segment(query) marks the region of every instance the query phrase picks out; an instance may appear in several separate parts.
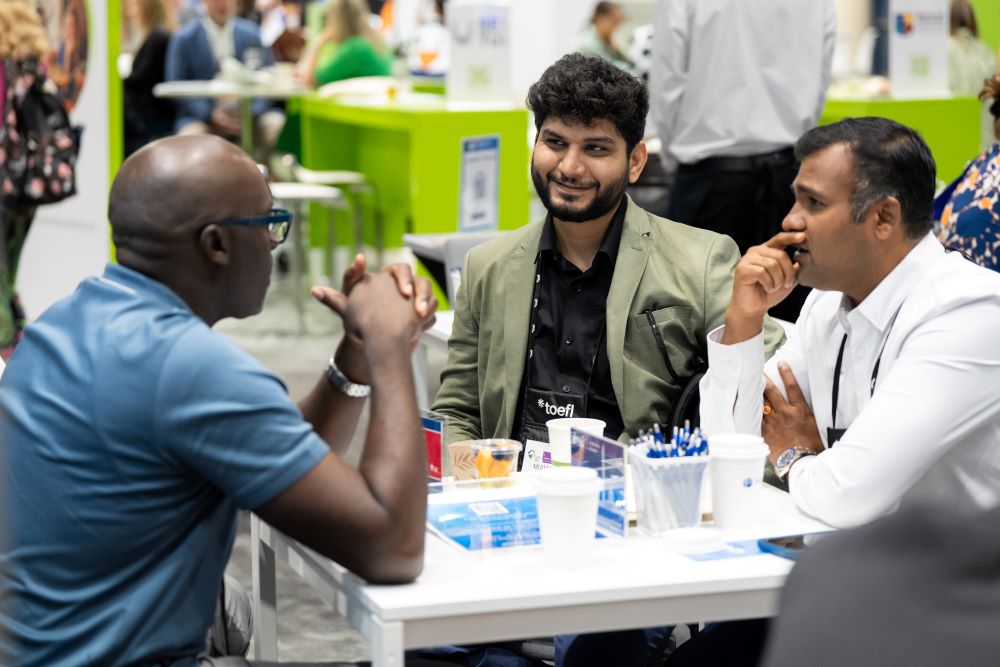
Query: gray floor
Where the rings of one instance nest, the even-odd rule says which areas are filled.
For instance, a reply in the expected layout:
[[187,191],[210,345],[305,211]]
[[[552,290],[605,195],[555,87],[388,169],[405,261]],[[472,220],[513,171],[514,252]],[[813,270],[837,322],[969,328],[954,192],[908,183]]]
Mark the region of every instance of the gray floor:
[[[298,335],[290,280],[275,281],[261,314],[243,321],[227,320],[217,325],[216,330],[228,335],[286,382],[292,399],[297,400],[306,394],[320,377],[341,332],[339,319],[323,306],[310,300],[306,312],[307,334]],[[277,575],[278,603],[278,656],[283,661],[334,660],[353,661],[370,659],[370,648],[367,642],[339,616],[296,574],[279,561]],[[248,518],[244,517],[227,570],[251,591],[251,568]],[[357,462],[367,423],[365,414],[346,458],[353,463]],[[440,356],[429,359],[432,381],[431,392],[436,391],[436,376],[444,360]]]

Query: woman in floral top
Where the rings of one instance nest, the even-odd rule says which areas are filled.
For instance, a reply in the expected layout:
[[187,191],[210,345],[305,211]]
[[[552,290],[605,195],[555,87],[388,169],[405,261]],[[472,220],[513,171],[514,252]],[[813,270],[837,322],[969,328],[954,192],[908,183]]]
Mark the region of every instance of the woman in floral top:
[[[967,166],[963,174],[937,196],[935,203],[935,232],[942,244],[949,248],[961,251],[978,264],[993,270],[1000,271],[1000,144],[995,142]],[[1000,74],[985,81],[979,97],[984,100],[993,99],[990,111],[994,119],[994,131],[1000,139]]]

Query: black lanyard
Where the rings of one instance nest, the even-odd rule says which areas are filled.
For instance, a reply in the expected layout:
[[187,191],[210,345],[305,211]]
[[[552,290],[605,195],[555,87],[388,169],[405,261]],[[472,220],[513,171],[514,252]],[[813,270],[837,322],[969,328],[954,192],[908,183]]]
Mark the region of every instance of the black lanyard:
[[[841,342],[835,366],[833,381],[831,417],[831,427],[827,429],[828,435],[828,448],[842,437],[846,429],[836,429],[836,423],[837,409],[839,398],[840,378],[843,360],[848,334],[845,332]],[[872,397],[876,385],[882,356],[895,321],[903,304],[899,305],[890,322],[871,375],[869,389]]]

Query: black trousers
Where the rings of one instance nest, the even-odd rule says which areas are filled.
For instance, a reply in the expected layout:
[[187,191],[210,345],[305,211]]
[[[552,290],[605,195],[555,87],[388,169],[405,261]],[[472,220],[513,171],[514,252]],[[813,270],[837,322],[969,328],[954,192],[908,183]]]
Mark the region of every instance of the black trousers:
[[[755,156],[709,158],[694,164],[678,165],[666,215],[671,220],[728,235],[736,241],[741,254],[771,238],[781,230],[781,224],[794,202],[791,186],[798,169],[791,149]],[[809,290],[799,286],[781,303],[770,311],[771,315],[794,322]]]
[[767,635],[770,619],[751,619],[749,620],[724,622],[710,625],[677,648],[669,657],[665,663],[666,667],[755,667],[760,663]]

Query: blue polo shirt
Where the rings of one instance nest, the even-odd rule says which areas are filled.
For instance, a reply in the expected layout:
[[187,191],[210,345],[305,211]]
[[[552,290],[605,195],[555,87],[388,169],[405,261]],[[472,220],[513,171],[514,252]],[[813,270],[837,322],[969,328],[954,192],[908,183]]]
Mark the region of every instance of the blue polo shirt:
[[329,450],[290,399],[283,383],[227,338],[210,330],[168,287],[128,268],[109,264],[103,277],[85,280],[71,296],[50,308],[28,330],[0,380],[0,408],[7,413],[6,466],[0,470],[0,492],[7,510],[8,544],[0,554],[0,664],[55,665],[158,663],[193,666],[212,620],[221,579],[235,536],[238,508],[253,509],[271,499],[313,468]]

